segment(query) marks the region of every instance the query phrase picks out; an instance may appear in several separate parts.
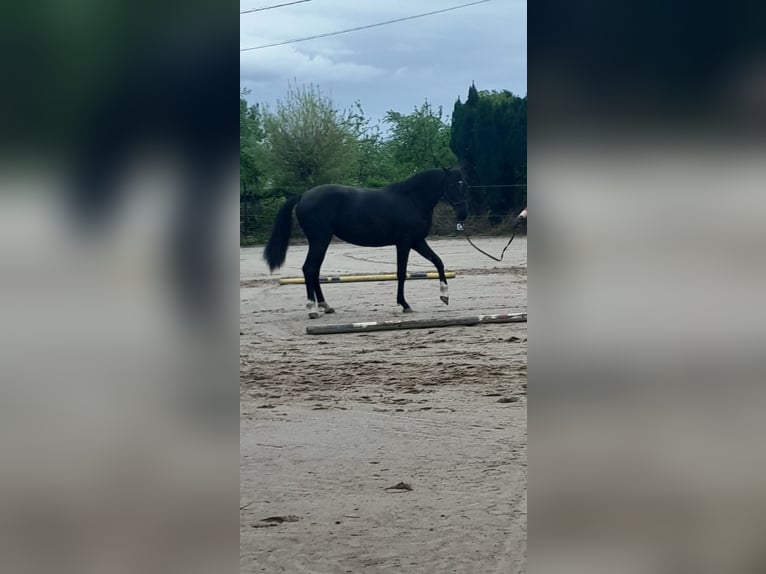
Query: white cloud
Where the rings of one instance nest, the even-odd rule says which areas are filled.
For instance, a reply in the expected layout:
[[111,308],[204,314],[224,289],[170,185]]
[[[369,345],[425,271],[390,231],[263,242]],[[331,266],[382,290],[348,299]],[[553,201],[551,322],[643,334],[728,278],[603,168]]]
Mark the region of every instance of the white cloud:
[[[493,0],[487,3],[432,16],[331,37],[241,53],[240,84],[253,89],[252,101],[273,102],[286,94],[287,82],[295,79],[300,83],[313,83],[331,95],[338,106],[347,107],[359,99],[368,115],[380,118],[389,110],[408,112],[426,100],[450,113],[458,95],[464,98],[472,81],[481,89],[508,89],[520,95],[526,94],[526,0]],[[460,4],[441,0],[388,0],[384,2],[357,0],[318,0],[240,17],[240,47],[267,44],[371,24]],[[264,4],[250,0],[241,4],[241,10]]]
[[304,83],[317,83],[342,81],[352,83],[365,82],[385,74],[385,70],[368,64],[361,64],[348,60],[334,59],[327,54],[305,53],[292,45],[288,45],[257,51],[240,53],[240,82],[246,84],[250,82],[285,81],[295,78]]

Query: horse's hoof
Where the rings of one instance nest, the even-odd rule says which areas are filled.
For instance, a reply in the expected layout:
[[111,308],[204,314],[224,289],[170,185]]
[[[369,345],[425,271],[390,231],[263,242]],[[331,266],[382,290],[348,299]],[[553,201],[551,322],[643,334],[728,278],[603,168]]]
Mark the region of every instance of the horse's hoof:
[[403,313],[412,313],[414,312],[412,308],[408,307],[403,309]]
[[309,314],[309,318],[312,319],[316,319],[319,317],[319,313],[317,312],[310,312]]
[[448,305],[449,303],[449,297],[447,296],[440,296],[441,301],[445,304]]
[[323,311],[327,314],[331,314],[335,313],[335,312],[334,308],[330,307],[328,307]]

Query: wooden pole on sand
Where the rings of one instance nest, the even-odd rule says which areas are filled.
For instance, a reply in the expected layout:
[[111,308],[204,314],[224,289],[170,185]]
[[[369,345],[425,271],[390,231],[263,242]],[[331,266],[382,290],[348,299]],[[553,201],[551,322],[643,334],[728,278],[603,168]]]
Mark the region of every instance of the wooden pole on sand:
[[334,334],[391,330],[399,330],[429,328],[437,328],[455,326],[471,326],[479,324],[496,323],[527,322],[527,313],[480,315],[456,318],[434,319],[396,320],[372,322],[364,322],[307,326],[305,331],[311,335]]
[[[396,273],[388,273],[386,274],[350,275],[328,276],[320,276],[319,283],[339,283],[354,282],[377,281],[395,281],[397,278]],[[420,279],[439,279],[438,273],[434,272],[416,272],[407,274],[407,280]],[[281,278],[279,281],[280,285],[297,284],[305,284],[304,277],[292,277],[290,278]],[[445,278],[454,278],[457,274],[454,272],[445,272]]]

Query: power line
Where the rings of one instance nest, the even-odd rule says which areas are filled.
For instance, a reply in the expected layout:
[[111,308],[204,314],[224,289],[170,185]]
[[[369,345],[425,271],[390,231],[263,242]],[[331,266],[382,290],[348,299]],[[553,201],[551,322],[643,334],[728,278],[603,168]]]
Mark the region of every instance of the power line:
[[240,49],[240,52],[249,51],[279,46],[316,39],[328,37],[342,34],[381,26],[385,25],[414,19],[454,10],[483,3],[491,1],[489,0],[480,0],[452,7],[406,17],[358,27],[327,33],[269,44]]
[[243,11],[240,11],[239,15],[245,14],[277,8],[301,3],[310,1],[312,0],[299,0],[295,1],[281,4],[252,9]]

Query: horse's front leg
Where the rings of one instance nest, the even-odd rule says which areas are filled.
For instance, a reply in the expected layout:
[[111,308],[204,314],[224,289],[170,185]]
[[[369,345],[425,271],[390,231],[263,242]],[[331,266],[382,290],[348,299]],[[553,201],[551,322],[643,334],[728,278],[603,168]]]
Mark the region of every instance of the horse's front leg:
[[449,295],[447,282],[443,263],[439,256],[434,252],[424,239],[423,239],[413,244],[413,249],[422,256],[433,263],[437,270],[440,280],[440,298],[442,302],[448,305],[449,303]]
[[401,305],[404,313],[411,313],[412,309],[406,301],[404,297],[404,283],[406,278],[407,266],[410,248],[410,244],[397,244],[397,280],[398,284],[397,291],[397,304]]

